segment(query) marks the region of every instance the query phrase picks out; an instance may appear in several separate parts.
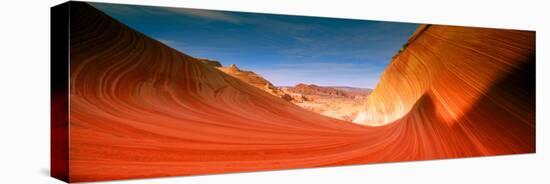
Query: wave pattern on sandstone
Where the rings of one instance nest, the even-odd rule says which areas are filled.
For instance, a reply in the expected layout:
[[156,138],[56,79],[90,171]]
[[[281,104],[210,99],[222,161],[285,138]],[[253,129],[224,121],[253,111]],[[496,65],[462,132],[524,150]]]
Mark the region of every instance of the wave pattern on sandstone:
[[[518,76],[534,86],[534,76],[535,38],[534,32],[449,26],[436,26],[422,25],[413,35],[405,46],[405,48],[396,55],[389,66],[384,72],[379,83],[374,91],[368,98],[368,102],[362,119],[356,119],[355,122],[370,125],[383,125],[395,121],[409,113],[412,107],[424,96],[430,96],[434,101],[437,115],[450,124],[457,121],[473,108],[482,97],[491,98],[497,107],[503,107],[511,113],[530,117],[534,111],[532,101],[524,101],[534,97],[534,91],[509,88],[499,89],[498,96],[489,96],[489,92],[497,87],[498,83],[506,77],[518,72],[525,74]],[[535,122],[527,118],[521,118],[525,121]],[[525,105],[529,107],[516,109],[515,107],[524,107]],[[504,99],[505,96],[512,99]]]
[[74,182],[150,177],[281,169],[399,161],[433,159],[535,152],[534,95],[534,35],[528,32],[441,26],[431,26],[410,43],[394,60],[370,98],[367,106],[369,122],[395,122],[380,126],[365,126],[329,118],[306,110],[249,85],[189,56],[185,55],[125,26],[86,4],[73,1],[71,5],[70,126],[70,180]]

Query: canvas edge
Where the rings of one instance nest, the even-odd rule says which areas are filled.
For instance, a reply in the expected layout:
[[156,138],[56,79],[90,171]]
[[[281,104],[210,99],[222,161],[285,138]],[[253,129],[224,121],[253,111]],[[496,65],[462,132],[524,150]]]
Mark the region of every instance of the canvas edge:
[[66,2],[50,8],[50,84],[50,109],[50,176],[65,182],[70,182],[69,155],[69,90],[68,86],[69,70],[69,43],[70,11],[70,2]]

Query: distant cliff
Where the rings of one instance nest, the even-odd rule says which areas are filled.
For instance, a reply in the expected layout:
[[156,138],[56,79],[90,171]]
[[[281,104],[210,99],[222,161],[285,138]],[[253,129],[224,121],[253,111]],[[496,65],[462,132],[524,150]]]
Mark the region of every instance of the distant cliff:
[[282,87],[282,90],[297,99],[304,99],[302,100],[294,100],[293,102],[301,107],[314,112],[338,119],[349,121],[352,121],[363,108],[367,97],[372,90],[365,88],[342,87],[324,86],[320,86],[312,84],[304,84],[300,83],[292,87]]
[[300,83],[293,87],[291,87],[285,88],[289,91],[294,93],[298,93],[306,95],[319,95],[328,96],[345,97],[349,96],[349,94],[345,92],[345,91],[330,87],[323,87],[312,84],[304,84]]

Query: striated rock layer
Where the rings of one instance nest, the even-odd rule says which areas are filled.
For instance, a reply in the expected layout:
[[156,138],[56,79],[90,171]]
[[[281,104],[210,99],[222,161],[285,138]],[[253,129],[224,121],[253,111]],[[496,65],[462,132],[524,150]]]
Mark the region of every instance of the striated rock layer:
[[365,126],[326,117],[308,111],[232,77],[201,61],[181,53],[127,27],[84,3],[71,2],[70,67],[70,132],[69,177],[72,182],[265,170],[415,160],[435,159],[535,152],[534,49],[534,34],[530,32],[442,26],[431,26],[418,36],[396,57],[369,99],[367,122],[387,124],[383,126]]
[[523,72],[522,81],[534,85],[535,40],[535,33],[526,31],[473,28],[450,26],[437,26],[423,25],[416,31],[402,50],[393,59],[389,67],[385,70],[377,87],[368,98],[363,118],[354,120],[356,122],[369,125],[383,125],[395,121],[409,113],[414,105],[425,95],[434,100],[436,115],[450,125],[454,124],[467,113],[474,110],[477,103],[482,98],[491,98],[496,107],[501,107],[507,109],[503,113],[517,114],[526,123],[533,124],[534,106],[534,89],[519,89],[515,87],[500,89],[495,96],[490,96],[489,92],[496,89],[501,81],[506,77],[512,75],[516,72]]

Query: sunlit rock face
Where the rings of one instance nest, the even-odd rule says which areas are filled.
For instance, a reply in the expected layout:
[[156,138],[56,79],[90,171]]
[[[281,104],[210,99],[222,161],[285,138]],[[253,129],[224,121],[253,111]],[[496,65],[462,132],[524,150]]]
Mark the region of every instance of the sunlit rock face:
[[[535,94],[516,94],[523,89],[513,88],[499,89],[497,97],[487,96],[488,91],[493,90],[496,84],[508,76],[518,71],[534,72],[524,68],[526,65],[533,64],[535,59],[535,33],[524,31],[431,25],[422,25],[413,35],[401,51],[393,58],[391,63],[382,75],[379,83],[368,99],[365,110],[353,121],[361,124],[378,126],[394,122],[409,113],[422,96],[429,96],[434,104],[435,115],[442,119],[449,125],[453,125],[476,105],[481,97],[489,97],[494,99],[501,96],[509,96],[509,99],[501,99],[495,105],[506,108],[515,114],[528,113],[532,109],[522,109],[524,101],[518,101],[519,97],[513,95],[533,95]],[[534,78],[523,82],[534,82]]]
[[281,98],[286,101],[290,101],[294,99],[289,95],[284,92],[278,87],[274,86],[271,82],[267,80],[260,75],[252,71],[244,70],[243,70],[239,68],[234,64],[232,64],[228,67],[217,67],[217,69],[244,82],[261,90],[273,95]]

